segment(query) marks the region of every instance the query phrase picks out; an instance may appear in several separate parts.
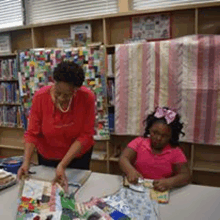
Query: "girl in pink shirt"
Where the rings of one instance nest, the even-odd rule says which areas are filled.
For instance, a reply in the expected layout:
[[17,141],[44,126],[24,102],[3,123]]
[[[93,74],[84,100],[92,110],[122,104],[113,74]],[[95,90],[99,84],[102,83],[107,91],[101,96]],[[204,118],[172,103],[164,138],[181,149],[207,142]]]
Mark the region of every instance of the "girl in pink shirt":
[[170,109],[157,107],[155,111],[147,117],[144,137],[139,137],[130,142],[123,152],[120,158],[119,163],[122,170],[126,175],[129,182],[134,183],[140,178],[154,179],[154,189],[160,191],[165,191],[171,188],[187,184],[190,178],[190,173],[187,164],[187,160],[183,152],[179,147],[179,135],[184,134],[182,131],[183,125],[180,121],[180,116]]

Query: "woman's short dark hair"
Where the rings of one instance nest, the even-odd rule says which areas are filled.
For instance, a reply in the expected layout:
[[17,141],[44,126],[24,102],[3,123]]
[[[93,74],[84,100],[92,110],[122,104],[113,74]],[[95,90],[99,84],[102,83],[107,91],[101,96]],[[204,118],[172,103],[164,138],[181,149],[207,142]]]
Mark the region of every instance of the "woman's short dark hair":
[[[181,115],[177,114],[173,122],[169,124],[167,124],[166,119],[164,117],[162,118],[158,118],[154,116],[155,112],[155,110],[152,114],[148,115],[148,116],[144,122],[146,126],[145,129],[144,137],[148,137],[150,133],[150,129],[154,123],[159,122],[163,123],[168,125],[171,129],[172,137],[171,135],[170,145],[173,147],[179,146],[179,136],[181,133],[184,137],[185,133],[183,131],[182,133],[183,123],[180,122],[180,116]],[[168,110],[170,108],[165,107],[163,108]]]
[[82,67],[71,61],[63,61],[56,66],[53,73],[54,80],[57,82],[64,82],[68,83],[74,87],[81,87],[85,79],[85,74],[82,68]]

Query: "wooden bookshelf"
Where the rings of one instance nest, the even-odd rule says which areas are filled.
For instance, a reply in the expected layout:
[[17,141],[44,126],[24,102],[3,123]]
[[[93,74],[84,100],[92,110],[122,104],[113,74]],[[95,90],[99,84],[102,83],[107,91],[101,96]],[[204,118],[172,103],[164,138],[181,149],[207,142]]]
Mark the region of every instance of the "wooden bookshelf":
[[195,184],[204,185],[208,186],[219,187],[220,180],[220,176],[218,172],[217,174],[213,175],[213,172],[201,171],[194,171],[193,174],[193,179],[192,183]]
[[[146,10],[122,12],[108,15],[91,17],[89,18],[82,18],[56,22],[45,23],[9,28],[0,29],[0,33],[11,33],[12,51],[43,47],[56,47],[56,38],[65,38],[69,37],[70,25],[78,23],[90,22],[92,26],[92,42],[101,42],[108,48],[113,48],[115,44],[123,43],[125,38],[130,38],[130,18],[131,16],[165,12],[171,12],[172,20],[172,33],[173,37],[178,37],[197,33],[206,34],[218,32],[219,27],[219,12],[220,2],[211,2],[209,3],[185,4],[173,6],[171,7],[150,9]],[[0,56],[15,56],[15,54],[11,54],[9,55],[0,55]],[[196,17],[196,10],[198,13],[198,20]]]
[[[134,11],[130,10],[129,3],[130,0],[124,0],[125,6],[120,0],[119,9],[119,13],[85,18],[74,19],[63,21],[46,23],[1,29],[0,33],[9,33],[11,37],[12,47],[12,54],[4,55],[0,55],[0,59],[15,57],[15,51],[33,48],[52,47],[56,47],[56,38],[68,38],[70,34],[70,26],[73,24],[89,22],[92,27],[92,42],[100,42],[105,46],[106,54],[115,54],[115,45],[123,43],[125,39],[130,38],[130,20],[131,16],[142,15],[165,12],[170,12],[172,21],[171,25],[173,38],[178,37],[195,34],[220,34],[220,2],[197,3],[181,4],[174,6],[162,8],[160,7],[146,10]],[[214,146],[197,145],[189,143],[182,143],[184,151],[188,159],[191,172],[196,181],[200,184],[209,184],[210,179],[210,185],[214,178],[209,178],[213,173],[219,173],[220,165],[220,146]],[[92,171],[101,172],[120,173],[118,165],[118,157],[114,157],[116,150],[119,146],[123,150],[130,141],[136,137],[132,136],[118,136],[112,133],[110,139],[96,140],[94,151],[106,151],[107,156],[105,160],[92,160],[91,167]],[[22,151],[24,130],[16,128],[0,128],[0,155],[4,153],[4,155],[13,155]],[[19,82],[16,80],[0,80],[0,82]],[[10,148],[10,146],[18,146],[18,149]],[[2,146],[9,146],[5,148]]]

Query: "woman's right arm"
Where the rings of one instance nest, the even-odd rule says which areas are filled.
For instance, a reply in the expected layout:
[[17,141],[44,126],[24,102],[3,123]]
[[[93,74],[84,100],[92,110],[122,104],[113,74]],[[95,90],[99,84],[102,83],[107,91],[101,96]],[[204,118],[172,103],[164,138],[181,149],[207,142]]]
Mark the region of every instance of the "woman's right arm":
[[127,178],[130,183],[137,183],[139,177],[142,178],[142,176],[135,168],[132,164],[132,163],[135,159],[137,154],[133,149],[126,147],[122,153],[119,160],[119,164],[122,171],[126,174]]
[[35,147],[36,146],[32,143],[25,143],[25,148],[24,157],[24,161],[23,163],[28,165],[29,167],[31,160]]
[[32,103],[31,111],[29,117],[28,128],[24,135],[25,143],[25,147],[23,163],[19,170],[18,171],[17,175],[18,179],[21,179],[22,175],[24,175],[28,173],[29,168],[31,160],[34,150],[36,146],[36,143],[38,139],[38,137],[41,132],[42,117],[42,113],[41,102],[40,97],[34,97]]
[[24,157],[22,166],[19,169],[17,175],[18,179],[22,179],[20,178],[24,175],[28,175],[28,173],[30,165],[31,160],[35,147],[36,146],[32,143],[25,143],[25,146]]

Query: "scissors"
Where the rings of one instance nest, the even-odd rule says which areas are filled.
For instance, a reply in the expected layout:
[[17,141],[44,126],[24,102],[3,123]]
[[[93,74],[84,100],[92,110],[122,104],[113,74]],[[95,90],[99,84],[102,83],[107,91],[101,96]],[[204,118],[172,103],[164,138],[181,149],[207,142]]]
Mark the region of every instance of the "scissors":
[[66,192],[64,195],[64,197],[69,198],[71,195],[71,197],[75,195],[81,187],[83,185],[77,182],[70,182],[69,181],[68,186],[77,187],[77,190],[74,192],[70,194]]

